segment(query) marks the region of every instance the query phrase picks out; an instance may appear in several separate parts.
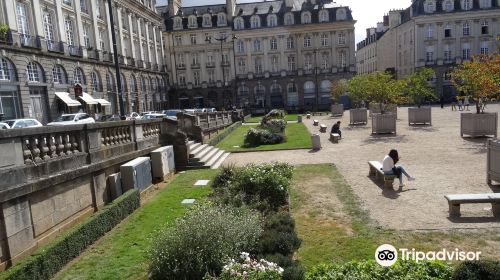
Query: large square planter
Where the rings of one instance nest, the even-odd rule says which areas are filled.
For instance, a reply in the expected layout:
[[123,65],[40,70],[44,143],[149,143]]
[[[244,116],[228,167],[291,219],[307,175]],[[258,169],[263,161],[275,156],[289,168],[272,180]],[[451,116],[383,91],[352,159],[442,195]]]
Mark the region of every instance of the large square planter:
[[396,134],[396,115],[392,113],[388,113],[384,114],[372,114],[372,134],[392,134],[392,133]]
[[[379,103],[370,103],[369,106],[370,111],[370,115],[368,116],[372,117],[372,114],[381,114],[380,105]],[[395,104],[386,104],[385,107],[385,113],[389,112],[394,113],[397,119],[397,105]]]
[[492,136],[497,137],[498,115],[497,113],[485,113],[481,114],[471,113],[461,113],[461,123],[460,130],[461,136],[468,135],[472,137],[485,136]]
[[432,125],[431,114],[431,107],[422,107],[420,108],[408,108],[408,123],[409,125],[414,124],[428,124]]
[[332,104],[331,107],[331,112],[332,116],[343,116],[344,108],[343,109],[343,104]]
[[362,123],[367,124],[367,109],[365,108],[359,108],[355,109],[350,109],[350,124],[358,124]]
[[487,159],[487,182],[489,185],[493,181],[499,182],[500,184],[500,140],[496,139],[492,140],[489,140],[488,144]]

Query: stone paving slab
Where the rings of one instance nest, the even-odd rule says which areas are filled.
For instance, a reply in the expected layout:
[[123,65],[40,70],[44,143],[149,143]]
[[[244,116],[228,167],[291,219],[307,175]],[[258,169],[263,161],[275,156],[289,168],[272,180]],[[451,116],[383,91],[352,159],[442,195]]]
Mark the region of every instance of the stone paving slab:
[[209,182],[211,180],[197,180],[195,184],[193,185],[198,186],[206,186]]
[[[486,183],[486,146],[487,138],[460,138],[460,112],[451,111],[449,106],[442,109],[438,107],[432,107],[433,126],[408,126],[408,111],[406,107],[398,108],[397,136],[371,136],[371,120],[365,125],[349,126],[349,114],[347,110],[342,117],[314,116],[327,126],[327,132],[335,122],[340,120],[343,139],[337,145],[330,142],[328,133],[320,134],[322,149],[318,151],[307,150],[240,153],[232,153],[224,164],[244,165],[248,163],[261,163],[273,161],[284,161],[296,165],[322,163],[332,163],[336,165],[361,201],[362,205],[379,224],[387,228],[404,230],[417,229],[484,228],[500,227],[500,220],[493,217],[489,207],[479,204],[462,205],[462,219],[452,220],[448,218],[448,204],[443,195],[447,194],[500,192],[500,187],[489,187]],[[405,181],[405,187],[399,192],[395,181],[394,190],[383,188],[383,184],[368,177],[368,160],[381,160],[393,147],[399,151],[401,158],[400,163],[418,180],[411,182]],[[313,126],[313,119],[304,119],[304,123],[311,133],[319,133],[319,126]],[[491,112],[500,112],[500,106],[496,104],[489,104],[486,111]]]
[[195,199],[185,199],[180,203],[183,204],[193,204],[195,203]]

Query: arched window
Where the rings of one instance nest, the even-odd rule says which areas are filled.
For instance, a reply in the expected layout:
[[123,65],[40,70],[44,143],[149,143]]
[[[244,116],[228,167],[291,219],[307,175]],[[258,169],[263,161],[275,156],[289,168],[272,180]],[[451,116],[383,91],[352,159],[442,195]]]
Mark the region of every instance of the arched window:
[[244,85],[242,85],[238,87],[237,92],[237,98],[238,100],[237,102],[241,108],[247,105],[248,104],[249,88]]
[[340,21],[345,20],[346,20],[346,12],[344,8],[338,8],[336,14],[336,20]]
[[67,84],[67,77],[66,72],[62,66],[60,65],[55,65],[52,70],[53,78],[53,83],[56,84]]
[[262,84],[258,84],[254,89],[254,92],[256,96],[265,95],[265,88]]
[[436,5],[435,0],[427,0],[425,3],[425,12],[428,13],[434,13],[436,9]]
[[83,85],[86,84],[85,79],[85,77],[81,68],[76,67],[74,71],[74,83],[78,83]]
[[329,15],[327,10],[321,10],[319,13],[319,21],[322,22],[328,22],[329,20]]
[[226,18],[225,14],[221,13],[219,13],[217,19],[218,19],[217,21],[217,25],[220,26],[225,26],[226,24]]
[[121,88],[121,92],[123,93],[127,91],[128,90],[127,86],[127,82],[125,77],[123,73],[122,73],[120,77]]
[[211,27],[212,25],[212,20],[211,15],[207,14],[203,16],[203,27]]
[[96,71],[92,71],[94,72],[91,72],[91,78],[92,88],[93,92],[98,92],[102,91],[100,76]]
[[234,23],[234,27],[236,30],[240,30],[244,29],[244,20],[240,17],[239,17],[235,19]]
[[241,85],[243,86],[238,87],[238,95],[240,96],[244,96],[248,95],[249,90],[248,87],[245,86],[245,85]]
[[269,27],[273,27],[277,26],[277,16],[273,14],[269,15],[268,14],[267,21],[267,26]]
[[292,13],[287,13],[286,15],[285,13],[285,17],[284,24],[287,25],[293,25],[294,23],[294,17]]
[[444,9],[446,12],[450,12],[454,10],[454,1],[452,0],[445,0],[443,5]]
[[26,71],[27,77],[29,82],[45,82],[45,77],[44,70],[41,66],[41,65],[36,62],[29,62],[27,65]]
[[259,28],[261,27],[260,18],[258,15],[255,15],[251,17],[251,28]]
[[480,8],[484,9],[487,8],[491,8],[492,5],[491,0],[481,0],[480,3]]
[[282,90],[281,91],[281,86],[279,84],[275,83],[274,82],[271,86],[271,93],[274,94],[280,94]]
[[192,15],[190,17],[189,15],[188,22],[188,26],[191,28],[196,28],[198,27],[197,18],[196,16]]
[[153,80],[154,79],[151,78],[147,79],[147,80],[149,84],[149,87],[150,91],[155,91],[156,89],[157,88],[153,87]]
[[136,93],[137,91],[138,93],[137,81],[134,75],[131,75],[130,80],[130,92]]
[[311,16],[310,12],[306,11],[307,12],[303,12],[302,15],[301,20],[302,24],[307,24],[311,23]]
[[147,91],[147,85],[144,77],[142,75],[141,77],[141,90],[144,91],[142,92]]
[[3,81],[16,81],[17,79],[15,70],[12,64],[9,60],[4,58],[0,58],[0,80]]
[[328,95],[331,91],[331,82],[328,80],[324,80],[320,82],[320,92],[323,93],[328,93]]
[[472,0],[462,0],[462,9],[464,10],[468,10],[472,9]]
[[177,17],[175,18],[174,19],[174,24],[173,29],[178,30],[178,29],[182,29],[183,27],[182,22],[182,18],[178,17]]
[[308,94],[315,93],[315,86],[314,82],[310,81],[308,81],[304,83],[304,94]]
[[110,92],[114,92],[116,90],[114,80],[113,74],[109,72],[106,75],[106,83],[107,91]]

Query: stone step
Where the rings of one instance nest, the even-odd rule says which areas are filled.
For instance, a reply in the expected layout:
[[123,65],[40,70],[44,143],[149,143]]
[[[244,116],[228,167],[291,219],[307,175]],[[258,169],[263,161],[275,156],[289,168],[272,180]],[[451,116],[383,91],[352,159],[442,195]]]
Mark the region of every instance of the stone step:
[[194,157],[197,153],[204,149],[209,145],[206,144],[202,144],[198,146],[194,149],[189,151],[190,157]]
[[213,166],[215,162],[216,163],[220,158],[220,157],[224,155],[225,151],[221,150],[218,150],[217,153],[214,154],[210,159],[206,161],[206,165]]
[[183,170],[194,170],[205,169],[209,169],[212,167],[205,165],[197,166],[189,165],[185,167],[184,166]]
[[193,144],[188,144],[188,149],[190,152],[191,153],[192,151],[202,145],[200,144],[202,143],[191,143]]
[[207,162],[220,150],[217,148],[213,147],[211,150],[202,157],[200,159],[201,162],[205,162],[209,163]]
[[206,144],[204,148],[200,150],[195,153],[194,154],[194,158],[198,158],[201,159],[208,153],[212,150],[216,148],[215,147],[207,145]]
[[211,166],[211,169],[218,169],[229,155],[231,154],[227,152],[228,153],[225,153],[220,157],[216,163]]

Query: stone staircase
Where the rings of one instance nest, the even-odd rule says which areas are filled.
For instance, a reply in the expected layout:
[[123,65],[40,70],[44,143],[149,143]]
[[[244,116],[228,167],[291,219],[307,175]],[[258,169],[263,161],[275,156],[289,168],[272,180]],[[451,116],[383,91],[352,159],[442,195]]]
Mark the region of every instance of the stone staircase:
[[188,165],[184,168],[185,170],[202,169],[215,169],[219,168],[224,161],[229,155],[229,153],[212,146],[205,144],[198,143],[193,141],[189,141],[187,147],[188,145],[189,156]]

